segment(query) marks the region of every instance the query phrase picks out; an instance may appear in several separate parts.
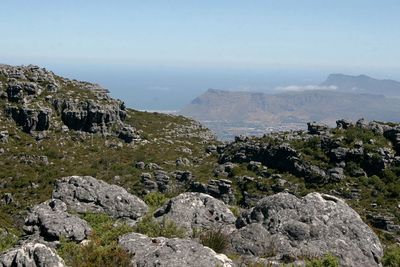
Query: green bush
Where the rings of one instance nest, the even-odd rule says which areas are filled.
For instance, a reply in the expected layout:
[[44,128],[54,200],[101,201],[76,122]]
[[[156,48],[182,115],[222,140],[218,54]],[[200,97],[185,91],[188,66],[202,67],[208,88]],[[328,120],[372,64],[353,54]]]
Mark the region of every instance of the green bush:
[[162,206],[168,199],[169,198],[166,198],[164,194],[157,192],[153,192],[148,194],[144,197],[144,200],[146,203],[147,204],[154,209],[155,209]]
[[161,222],[156,221],[151,215],[147,215],[136,225],[135,230],[136,232],[141,233],[150,237],[157,237],[161,236],[169,238],[173,238],[178,237],[182,238],[185,237],[185,230],[176,225],[173,221],[164,218]]
[[208,230],[204,232],[200,235],[200,240],[203,245],[208,247],[214,250],[215,252],[220,253],[224,252],[228,247],[229,245],[229,238],[228,234],[224,233],[221,228],[217,229],[214,229]]
[[396,267],[400,266],[400,246],[396,245],[394,245],[392,246],[387,248],[385,251],[384,257],[382,258],[382,262],[383,266],[388,267]]
[[341,266],[339,264],[338,258],[332,255],[333,254],[328,254],[324,256],[324,257],[316,259],[306,261],[306,267],[337,267]]

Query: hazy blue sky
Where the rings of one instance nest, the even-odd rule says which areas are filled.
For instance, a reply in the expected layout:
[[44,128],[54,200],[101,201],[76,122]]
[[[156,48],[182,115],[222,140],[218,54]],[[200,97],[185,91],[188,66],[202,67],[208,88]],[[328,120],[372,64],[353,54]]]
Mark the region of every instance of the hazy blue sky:
[[[70,0],[16,0],[8,1],[2,0],[0,7],[0,62],[12,64],[38,64],[53,67],[58,71],[73,74],[74,68],[97,68],[101,65],[117,68],[150,68],[167,69],[171,68],[216,69],[274,70],[301,69],[342,72],[376,74],[381,77],[394,78],[400,69],[400,1],[396,0],[243,0],[154,0],[150,1]],[[161,83],[154,87],[164,87]]]

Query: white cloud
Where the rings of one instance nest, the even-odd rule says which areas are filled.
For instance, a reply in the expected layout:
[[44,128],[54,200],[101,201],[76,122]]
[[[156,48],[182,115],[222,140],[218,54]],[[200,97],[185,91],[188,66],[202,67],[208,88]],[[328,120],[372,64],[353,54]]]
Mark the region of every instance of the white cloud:
[[317,90],[337,90],[337,86],[332,86],[334,85],[328,86],[310,85],[289,85],[291,86],[276,87],[275,90],[278,91],[300,91]]

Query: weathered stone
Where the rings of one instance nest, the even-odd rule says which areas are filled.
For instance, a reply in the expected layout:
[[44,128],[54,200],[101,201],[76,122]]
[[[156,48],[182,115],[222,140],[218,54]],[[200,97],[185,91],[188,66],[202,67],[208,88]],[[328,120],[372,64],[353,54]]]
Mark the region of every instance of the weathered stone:
[[140,137],[136,132],[135,128],[134,128],[130,126],[125,126],[119,131],[118,136],[119,138],[123,140],[127,143],[131,143],[135,140],[139,140],[140,138]]
[[51,110],[49,109],[38,109],[38,110],[26,108],[10,107],[6,108],[6,112],[9,116],[13,118],[17,125],[22,126],[22,131],[29,133],[32,131],[41,131],[48,130],[50,126],[50,122]]
[[330,181],[337,182],[338,182],[344,179],[345,177],[343,168],[337,167],[335,168],[329,169],[328,172]]
[[208,184],[207,185],[197,182],[192,183],[190,187],[191,191],[196,192],[198,192],[208,194],[214,197],[223,201],[224,203],[229,204],[235,203],[235,198],[233,190],[231,186],[232,182],[230,180],[224,179],[221,179],[217,180],[210,180]]
[[0,143],[8,143],[9,134],[8,131],[4,130],[6,131],[0,131]]
[[[292,259],[322,256],[327,253],[331,253],[339,258],[341,266],[380,266],[380,259],[384,253],[378,238],[370,228],[361,220],[360,216],[343,201],[335,197],[317,193],[312,193],[300,199],[287,193],[281,193],[261,199],[251,211],[242,215],[237,222],[238,228],[249,227],[253,224],[260,224],[266,231],[254,234],[263,234],[266,239],[266,244],[271,244],[275,258],[286,259]],[[248,251],[257,254],[260,250],[254,248],[249,240],[255,239],[252,229],[246,230],[240,229],[239,238],[233,240],[233,246],[240,252]],[[244,239],[241,231],[252,234]]]
[[337,147],[339,148],[332,149],[330,152],[330,157],[333,162],[340,162],[346,160],[349,149],[347,148],[341,147]]
[[232,231],[233,229],[236,218],[229,209],[223,202],[203,193],[190,193],[188,192],[171,199],[154,213],[154,217],[159,221],[165,219],[174,221],[179,226],[185,229],[188,235],[192,234],[193,229],[206,229],[223,227],[227,231]]
[[342,129],[347,129],[352,126],[354,125],[349,121],[344,119],[341,119],[336,121],[337,128]]
[[56,181],[55,188],[53,192],[53,198],[61,200],[67,204],[68,208],[80,212],[98,212],[105,213],[116,218],[123,218],[136,220],[143,216],[147,212],[148,208],[144,201],[135,196],[130,194],[123,188],[116,185],[111,185],[105,182],[89,176],[71,176],[62,178]]
[[400,234],[400,225],[396,225],[393,220],[394,220],[394,217],[380,214],[367,214],[367,219],[374,227],[385,230],[391,232]]
[[49,200],[34,207],[33,209],[27,217],[25,221],[24,231],[28,234],[37,234],[42,237],[46,241],[56,241],[63,237],[74,241],[79,242],[87,238],[91,231],[91,229],[87,222],[74,215],[68,214],[66,204],[59,200]]
[[324,124],[314,122],[310,122],[308,123],[307,124],[308,128],[308,132],[313,135],[321,135],[326,133],[328,129],[328,126]]
[[71,100],[59,99],[54,99],[53,104],[54,108],[59,112],[64,123],[66,125],[71,129],[94,133],[101,132],[99,133],[111,132],[110,128],[114,125],[122,125],[127,113],[121,109],[121,103],[117,102],[115,103],[111,102],[107,104],[101,104],[92,100],[89,100],[77,102]]
[[193,240],[187,239],[182,239],[174,238],[170,239],[162,237],[152,238],[136,233],[131,233],[121,237],[119,240],[119,245],[124,248],[132,254],[132,266],[157,266],[170,267],[193,266],[203,267],[216,266],[227,267],[234,266],[231,260],[223,254],[217,254],[211,249],[200,244]]
[[9,205],[13,202],[13,198],[11,193],[6,193],[2,196],[1,200],[5,205]]
[[3,253],[0,257],[0,266],[3,267],[64,267],[65,265],[63,259],[59,257],[57,253],[52,249],[43,244],[39,243],[28,242],[23,244],[19,247],[11,249]]

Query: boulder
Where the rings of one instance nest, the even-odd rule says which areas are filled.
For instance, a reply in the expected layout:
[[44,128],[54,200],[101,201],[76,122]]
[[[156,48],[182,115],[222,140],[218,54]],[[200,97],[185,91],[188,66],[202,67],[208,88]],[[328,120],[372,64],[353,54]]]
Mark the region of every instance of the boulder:
[[355,125],[350,121],[343,119],[339,119],[341,120],[337,120],[336,123],[338,129],[347,129]]
[[[370,228],[361,220],[360,216],[343,201],[335,197],[323,194],[313,193],[301,198],[284,192],[261,199],[254,208],[240,217],[237,222],[238,232],[233,234],[232,245],[237,252],[261,256],[269,254],[275,258],[283,260],[303,258],[318,257],[331,253],[339,258],[341,266],[380,266],[380,260],[383,255],[383,250],[378,238]],[[252,242],[258,239],[261,234],[265,243],[259,244],[270,244],[270,251],[264,251],[262,255],[263,245],[255,246]]]
[[344,173],[344,169],[339,167],[335,167],[328,170],[329,176],[329,180],[333,182],[338,182],[344,179],[345,177]]
[[161,221],[165,219],[174,221],[179,226],[185,229],[188,235],[192,234],[193,229],[223,228],[228,232],[233,230],[236,218],[226,205],[221,201],[206,194],[200,193],[187,192],[179,195],[176,197],[171,199],[154,213],[156,220]]
[[129,251],[133,255],[132,260],[132,266],[159,266],[170,267],[193,266],[203,267],[216,266],[227,267],[234,266],[231,260],[225,254],[218,254],[211,249],[200,244],[193,240],[174,238],[170,239],[162,237],[152,238],[136,233],[131,233],[121,237],[119,240],[119,245]]
[[328,129],[328,126],[324,124],[313,122],[309,122],[308,124],[307,122],[308,129],[308,133],[314,135],[322,135],[326,133]]
[[37,234],[46,241],[56,241],[63,237],[74,241],[79,242],[87,238],[91,231],[91,229],[87,222],[76,216],[68,213],[66,204],[59,200],[49,200],[34,207],[33,209],[27,217],[25,221],[24,231],[28,234]]
[[28,242],[28,243],[23,244],[19,247],[11,249],[7,251],[0,255],[0,267],[63,267],[65,266],[63,259],[59,257],[57,253],[52,249],[41,243]]
[[15,121],[17,125],[21,126],[23,131],[29,133],[33,131],[40,131],[49,130],[50,124],[51,110],[46,108],[40,109],[33,109],[22,107],[16,107],[12,106],[6,108],[6,113]]
[[135,128],[134,128],[130,126],[124,126],[118,133],[118,137],[123,140],[127,143],[131,143],[135,140],[139,140],[140,138],[140,137],[136,132]]
[[0,143],[8,143],[9,133],[7,130],[3,130],[5,131],[0,131]]
[[236,201],[232,187],[232,183],[231,181],[226,179],[222,179],[216,180],[213,179],[208,182],[208,184],[203,184],[199,182],[193,182],[190,187],[190,190],[194,192],[199,192],[208,194],[216,198],[221,200],[225,203],[228,204],[232,204],[236,202]]
[[111,185],[105,182],[89,176],[71,176],[62,178],[56,181],[55,188],[53,192],[53,198],[58,199],[66,203],[69,209],[71,209],[81,213],[90,212],[96,212],[105,213],[115,218],[123,218],[130,219],[135,221],[144,215],[148,210],[148,206],[139,198],[130,194],[123,188],[116,185]]

